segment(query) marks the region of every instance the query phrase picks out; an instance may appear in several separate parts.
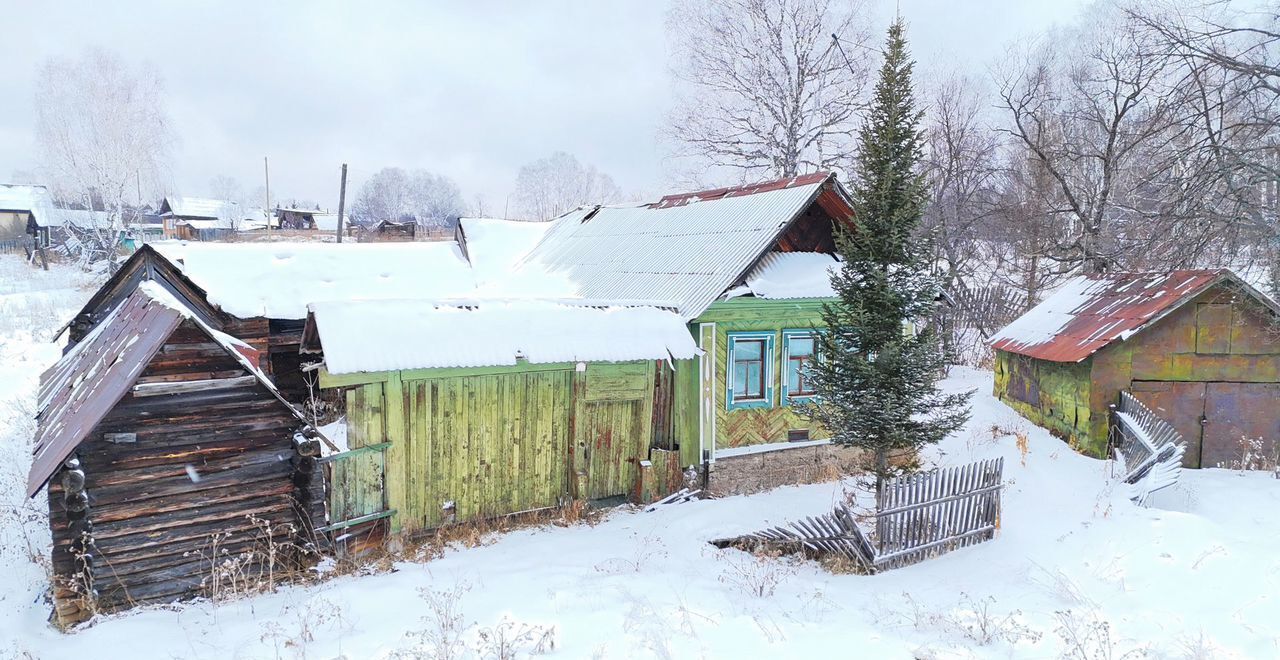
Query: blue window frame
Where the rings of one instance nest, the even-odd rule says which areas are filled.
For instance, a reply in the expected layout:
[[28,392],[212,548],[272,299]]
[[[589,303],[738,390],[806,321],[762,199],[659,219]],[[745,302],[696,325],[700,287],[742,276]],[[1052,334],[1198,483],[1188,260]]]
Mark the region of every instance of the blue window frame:
[[753,408],[768,408],[773,406],[774,356],[775,332],[730,332],[728,336],[728,353],[726,403],[728,409]]
[[816,392],[808,370],[810,366],[817,358],[817,346],[815,333],[811,330],[783,330],[783,361],[782,400],[784,405],[809,401],[816,397]]

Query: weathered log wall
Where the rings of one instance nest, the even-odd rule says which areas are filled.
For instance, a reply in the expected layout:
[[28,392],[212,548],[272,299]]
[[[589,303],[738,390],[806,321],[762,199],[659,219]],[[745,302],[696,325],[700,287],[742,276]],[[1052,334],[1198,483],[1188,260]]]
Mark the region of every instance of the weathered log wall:
[[[72,623],[95,610],[109,611],[149,602],[166,602],[209,593],[215,564],[243,563],[222,577],[222,588],[234,588],[266,571],[282,573],[302,556],[292,548],[309,542],[308,530],[324,525],[323,482],[314,464],[315,440],[294,437],[301,424],[294,414],[220,346],[189,321],[180,326],[142,372],[136,384],[81,444],[76,454],[89,504],[91,573],[83,579],[97,598],[74,604],[67,589],[55,590],[60,622]],[[83,537],[84,525],[66,505],[66,466],[49,485],[54,573],[63,585],[83,572],[74,543]]]

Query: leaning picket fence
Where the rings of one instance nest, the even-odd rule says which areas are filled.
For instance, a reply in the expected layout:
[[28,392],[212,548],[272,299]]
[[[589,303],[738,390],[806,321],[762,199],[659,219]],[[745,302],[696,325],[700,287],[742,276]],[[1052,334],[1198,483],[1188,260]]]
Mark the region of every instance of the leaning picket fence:
[[1130,498],[1141,506],[1151,494],[1176,483],[1181,471],[1182,461],[1186,447],[1180,435],[1170,424],[1159,417],[1129,393],[1121,391],[1119,405],[1114,408],[1113,440],[1116,459],[1123,464],[1123,481],[1131,486]]
[[1000,525],[1000,491],[1002,484],[1003,459],[992,459],[956,467],[935,469],[924,473],[899,477],[888,481],[877,491],[879,504],[871,525],[874,534],[867,534],[854,513],[845,505],[839,505],[829,514],[804,519],[742,536],[711,541],[718,547],[758,548],[763,546],[786,553],[796,553],[815,558],[836,554],[854,564],[861,572],[872,573],[907,566],[958,549],[993,539]]

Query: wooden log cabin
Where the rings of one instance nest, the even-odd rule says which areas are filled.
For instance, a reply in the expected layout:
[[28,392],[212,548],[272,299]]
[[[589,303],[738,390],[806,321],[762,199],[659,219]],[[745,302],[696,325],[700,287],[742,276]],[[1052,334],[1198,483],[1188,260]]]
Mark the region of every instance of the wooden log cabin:
[[47,483],[52,539],[53,597],[56,623],[67,627],[96,613],[217,593],[214,589],[244,587],[236,581],[265,579],[267,574],[282,575],[312,560],[323,541],[313,531],[325,524],[324,485],[316,466],[321,439],[260,370],[257,349],[213,328],[156,282],[142,282],[42,376],[34,458],[28,480],[28,495],[34,498]]
[[991,338],[995,354],[995,394],[1020,413],[1089,454],[1104,458],[1109,450],[1110,410],[1125,390],[1177,429],[1188,448],[1183,457],[1185,467],[1218,467],[1240,458],[1245,439],[1259,439],[1263,455],[1272,453],[1280,431],[1280,307],[1228,270],[1180,270],[1164,273],[1119,273],[1077,277]]

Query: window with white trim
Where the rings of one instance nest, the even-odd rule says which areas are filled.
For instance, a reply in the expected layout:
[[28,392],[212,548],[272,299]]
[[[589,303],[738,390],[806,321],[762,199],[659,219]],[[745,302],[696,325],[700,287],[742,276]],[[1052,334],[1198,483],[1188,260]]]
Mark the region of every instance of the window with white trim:
[[728,336],[728,381],[726,389],[726,404],[729,409],[744,408],[766,408],[772,406],[773,394],[774,332],[730,332]]
[[817,396],[809,369],[817,356],[816,336],[812,330],[783,330],[783,367],[782,398],[784,405],[794,402],[804,402]]

